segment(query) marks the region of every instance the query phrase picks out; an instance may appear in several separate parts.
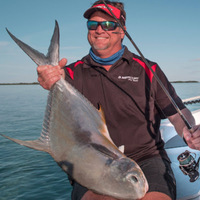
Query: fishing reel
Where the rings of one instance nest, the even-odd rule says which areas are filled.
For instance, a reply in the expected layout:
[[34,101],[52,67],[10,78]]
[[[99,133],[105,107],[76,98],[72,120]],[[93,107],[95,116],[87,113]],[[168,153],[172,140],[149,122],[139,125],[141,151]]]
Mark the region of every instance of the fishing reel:
[[177,158],[179,162],[179,167],[183,173],[184,174],[189,176],[190,178],[190,182],[194,182],[198,179],[199,175],[198,168],[199,170],[199,165],[200,157],[196,163],[196,159],[195,161],[196,155],[197,154],[193,153],[195,156],[195,158],[190,154],[193,154],[187,150],[185,152],[180,154]]

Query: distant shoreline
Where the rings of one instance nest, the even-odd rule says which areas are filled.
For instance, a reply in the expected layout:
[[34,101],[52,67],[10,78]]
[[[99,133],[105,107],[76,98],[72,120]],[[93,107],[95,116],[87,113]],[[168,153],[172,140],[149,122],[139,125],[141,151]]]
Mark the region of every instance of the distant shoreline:
[[[24,82],[20,83],[0,83],[0,87],[2,85],[39,85],[39,83],[38,82],[26,83],[22,83]],[[199,83],[199,81],[169,81],[172,83]]]
[[199,83],[199,81],[169,81],[172,83]]
[[0,85],[39,85],[39,83],[38,82],[35,82],[31,83],[0,83]]

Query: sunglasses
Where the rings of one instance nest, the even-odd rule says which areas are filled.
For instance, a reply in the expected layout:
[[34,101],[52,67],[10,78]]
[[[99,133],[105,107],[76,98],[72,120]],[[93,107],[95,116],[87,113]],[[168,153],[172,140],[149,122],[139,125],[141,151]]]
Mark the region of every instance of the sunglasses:
[[96,21],[87,21],[87,24],[88,30],[96,30],[98,28],[99,24],[103,30],[106,31],[111,31],[116,29],[119,25],[117,22],[109,21],[98,22]]

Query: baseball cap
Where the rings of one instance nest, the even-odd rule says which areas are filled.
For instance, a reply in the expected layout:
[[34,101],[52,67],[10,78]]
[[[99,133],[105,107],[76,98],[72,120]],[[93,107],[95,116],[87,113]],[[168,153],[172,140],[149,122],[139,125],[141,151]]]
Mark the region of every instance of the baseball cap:
[[[104,4],[98,4],[93,6],[87,10],[86,11],[84,14],[84,17],[87,19],[89,19],[92,14],[97,11],[101,11],[105,13],[110,15],[112,18],[113,16],[108,9]],[[116,18],[120,20],[122,19],[125,25],[125,16],[122,15],[121,11],[117,8],[109,4],[107,4],[108,6],[116,17]]]

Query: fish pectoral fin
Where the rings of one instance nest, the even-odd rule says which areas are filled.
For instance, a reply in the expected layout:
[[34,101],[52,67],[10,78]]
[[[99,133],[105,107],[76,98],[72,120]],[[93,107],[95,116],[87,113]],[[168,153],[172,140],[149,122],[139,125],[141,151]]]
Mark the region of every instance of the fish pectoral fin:
[[113,159],[117,159],[119,156],[111,151],[109,149],[102,145],[94,143],[89,144],[98,152],[104,155]]
[[25,146],[39,151],[43,151],[49,153],[50,153],[50,149],[48,145],[43,142],[39,139],[38,140],[26,141],[21,140],[12,138],[2,134],[0,134],[2,136],[14,142],[23,146]]

